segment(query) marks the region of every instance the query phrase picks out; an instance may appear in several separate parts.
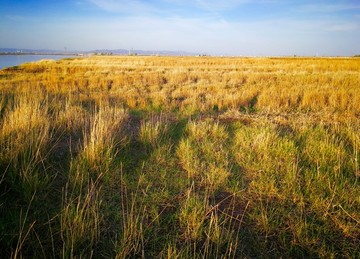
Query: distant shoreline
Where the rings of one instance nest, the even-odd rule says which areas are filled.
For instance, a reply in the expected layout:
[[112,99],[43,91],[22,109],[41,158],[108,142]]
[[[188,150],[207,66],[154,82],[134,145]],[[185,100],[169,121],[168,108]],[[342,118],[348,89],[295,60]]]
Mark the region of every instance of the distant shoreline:
[[[122,53],[102,52],[77,53],[52,52],[46,53],[48,52],[0,52],[0,56],[28,56],[32,55],[39,56],[46,56],[44,55],[53,56],[94,56],[92,55],[99,56],[109,55],[114,56],[174,56],[172,55],[162,55],[140,54],[136,54],[130,55]],[[221,56],[223,55],[219,56],[195,55],[190,56],[193,57],[222,57],[245,58],[359,58],[360,56],[360,55],[346,56],[301,56],[293,55],[295,56],[290,55],[278,56]]]
[[53,55],[60,56],[58,55],[71,56],[77,56],[80,54],[72,53],[48,53],[32,52],[4,52],[0,52],[0,55],[4,56],[5,55],[15,55],[19,56],[24,55]]

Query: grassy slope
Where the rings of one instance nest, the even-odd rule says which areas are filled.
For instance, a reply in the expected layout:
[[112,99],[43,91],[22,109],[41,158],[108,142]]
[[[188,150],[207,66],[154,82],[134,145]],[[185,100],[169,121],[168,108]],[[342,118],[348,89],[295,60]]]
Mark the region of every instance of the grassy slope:
[[42,61],[0,71],[0,252],[1,257],[118,257],[208,258],[227,257],[360,257],[360,188],[359,184],[360,110],[360,59],[187,58],[143,57],[92,57],[57,61]]

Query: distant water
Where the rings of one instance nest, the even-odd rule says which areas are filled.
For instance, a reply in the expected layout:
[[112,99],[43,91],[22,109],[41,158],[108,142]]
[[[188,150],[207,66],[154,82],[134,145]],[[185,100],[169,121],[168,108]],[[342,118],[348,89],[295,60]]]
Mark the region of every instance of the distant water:
[[0,55],[0,69],[2,69],[8,67],[16,66],[24,63],[37,61],[43,59],[50,59],[57,60],[70,57],[74,57],[75,56],[57,55]]

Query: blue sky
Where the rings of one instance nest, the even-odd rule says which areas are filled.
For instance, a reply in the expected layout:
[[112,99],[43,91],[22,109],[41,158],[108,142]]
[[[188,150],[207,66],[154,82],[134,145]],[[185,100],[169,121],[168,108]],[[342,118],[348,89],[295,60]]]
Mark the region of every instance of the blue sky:
[[360,0],[217,0],[136,0],[132,1],[118,0],[0,0],[0,47],[46,49],[69,50],[116,49],[180,50],[213,55],[347,55],[360,54]]

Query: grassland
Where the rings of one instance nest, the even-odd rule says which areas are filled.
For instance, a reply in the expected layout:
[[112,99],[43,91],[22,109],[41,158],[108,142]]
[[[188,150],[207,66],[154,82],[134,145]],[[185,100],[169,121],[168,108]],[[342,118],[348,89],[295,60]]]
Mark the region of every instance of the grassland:
[[261,258],[360,258],[360,60],[353,58],[284,58],[92,57],[37,62],[0,70],[0,258],[52,258]]

